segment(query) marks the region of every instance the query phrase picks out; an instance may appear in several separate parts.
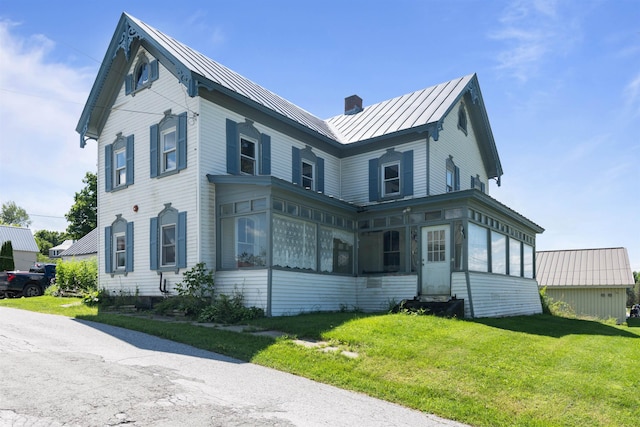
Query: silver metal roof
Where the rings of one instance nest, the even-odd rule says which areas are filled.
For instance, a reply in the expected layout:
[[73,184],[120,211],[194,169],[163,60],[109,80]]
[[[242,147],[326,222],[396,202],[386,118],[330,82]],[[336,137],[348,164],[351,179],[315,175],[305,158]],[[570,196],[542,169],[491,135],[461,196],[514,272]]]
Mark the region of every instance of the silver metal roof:
[[401,96],[365,107],[358,114],[336,116],[327,120],[333,129],[339,136],[340,141],[344,143],[351,143],[401,131],[432,123],[438,123],[467,88],[475,74],[471,74],[466,76]]
[[66,250],[60,253],[60,257],[67,257],[71,256],[84,255],[97,254],[98,248],[98,229],[96,228],[74,243]]
[[540,286],[586,287],[595,286],[622,286],[626,287],[633,286],[634,281],[626,248],[614,248],[547,251],[536,251],[536,270],[537,280]]
[[337,139],[325,121],[316,117],[310,113],[268,90],[237,73],[152,27],[140,20],[125,13],[127,18],[136,24],[144,31],[150,34],[159,45],[193,72],[219,85],[245,97],[269,109],[279,113],[331,139]]
[[6,241],[11,241],[13,250],[15,251],[36,252],[40,252],[31,230],[27,228],[25,228],[10,226],[0,225],[0,246]]

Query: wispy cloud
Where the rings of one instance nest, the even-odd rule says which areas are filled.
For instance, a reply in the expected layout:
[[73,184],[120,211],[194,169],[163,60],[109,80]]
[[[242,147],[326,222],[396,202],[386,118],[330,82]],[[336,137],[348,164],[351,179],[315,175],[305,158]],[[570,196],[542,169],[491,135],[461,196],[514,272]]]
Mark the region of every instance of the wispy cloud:
[[577,36],[575,19],[562,16],[559,7],[559,2],[555,0],[537,0],[533,1],[515,0],[505,10],[499,20],[501,26],[489,34],[490,38],[504,43],[505,47],[499,53],[497,59],[498,63],[497,68],[513,76],[523,82],[535,75],[547,57],[566,51],[568,47]]
[[625,88],[625,93],[628,105],[632,110],[632,114],[635,118],[640,116],[640,71]]
[[0,26],[0,116],[2,130],[0,137],[0,154],[3,164],[0,168],[0,202],[12,200],[32,215],[34,229],[66,229],[66,221],[61,218],[72,206],[74,193],[83,187],[82,179],[87,171],[96,171],[96,153],[95,144],[90,144],[83,150],[79,148],[79,137],[74,129],[91,85],[94,71],[72,67],[48,59],[56,46],[55,42],[42,35],[23,37],[16,35],[20,24],[2,19]]

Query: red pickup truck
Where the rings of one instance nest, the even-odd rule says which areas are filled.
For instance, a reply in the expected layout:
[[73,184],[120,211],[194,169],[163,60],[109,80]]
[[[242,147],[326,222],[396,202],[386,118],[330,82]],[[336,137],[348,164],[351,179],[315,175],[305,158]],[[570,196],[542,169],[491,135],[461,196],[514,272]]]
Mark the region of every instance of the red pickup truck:
[[20,296],[30,297],[42,295],[45,289],[51,285],[55,278],[56,264],[35,263],[29,270],[29,272],[21,271],[8,271],[0,272],[0,298]]

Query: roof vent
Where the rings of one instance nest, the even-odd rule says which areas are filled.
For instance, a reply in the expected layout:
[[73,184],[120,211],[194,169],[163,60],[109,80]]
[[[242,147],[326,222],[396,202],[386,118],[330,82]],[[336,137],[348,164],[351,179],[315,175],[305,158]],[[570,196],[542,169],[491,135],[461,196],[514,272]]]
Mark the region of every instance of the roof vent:
[[363,110],[362,104],[362,100],[358,95],[353,95],[345,98],[345,108],[344,115],[353,115],[358,113]]

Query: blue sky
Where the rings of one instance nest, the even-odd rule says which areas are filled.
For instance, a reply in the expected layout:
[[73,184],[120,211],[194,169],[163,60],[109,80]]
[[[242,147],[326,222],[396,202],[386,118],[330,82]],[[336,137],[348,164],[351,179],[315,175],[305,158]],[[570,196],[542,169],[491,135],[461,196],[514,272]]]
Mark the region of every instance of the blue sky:
[[32,229],[65,230],[64,216],[73,203],[73,194],[81,189],[85,172],[97,170],[95,142],[80,150],[75,126],[121,13],[127,12],[192,47],[323,119],[342,113],[344,97],[357,93],[368,105],[475,72],[478,77],[504,171],[501,188],[491,182],[490,195],[547,229],[537,240],[538,250],[614,247],[627,247],[633,271],[640,271],[640,2],[636,0],[567,0],[493,1],[475,0],[313,1],[255,0],[170,2],[166,1],[0,1],[0,203],[14,201],[31,215]]

